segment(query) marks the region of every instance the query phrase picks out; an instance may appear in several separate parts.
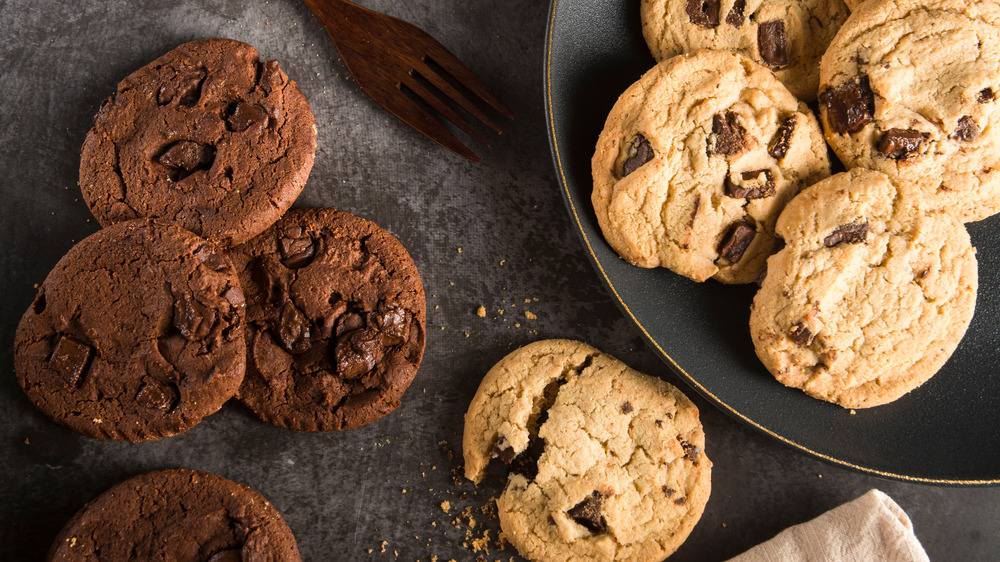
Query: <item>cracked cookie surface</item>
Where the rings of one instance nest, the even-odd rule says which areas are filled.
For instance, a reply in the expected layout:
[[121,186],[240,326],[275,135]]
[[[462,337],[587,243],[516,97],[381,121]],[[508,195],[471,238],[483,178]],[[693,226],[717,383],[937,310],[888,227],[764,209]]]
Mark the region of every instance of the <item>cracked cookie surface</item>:
[[316,142],[316,129],[313,114],[301,90],[280,68],[277,61],[260,62],[257,51],[249,45],[229,39],[208,39],[185,43],[129,75],[117,87],[116,92],[104,101],[84,142],[80,167],[80,187],[90,210],[103,226],[141,217],[157,217],[175,221],[195,233],[226,246],[246,241],[277,220],[298,197],[312,168]]
[[51,419],[75,431],[95,438],[137,441],[157,439],[185,431],[216,410],[237,391],[244,374],[245,346],[243,339],[244,299],[233,265],[215,245],[171,223],[150,218],[116,224],[79,241],[56,265],[39,288],[36,299],[21,319],[15,339],[15,369],[18,380],[31,401]]
[[593,193],[591,198],[602,233],[617,254],[639,267],[664,267],[699,282],[712,277],[725,283],[748,283],[756,280],[778,241],[772,228],[782,207],[801,189],[829,175],[829,162],[821,128],[808,107],[794,98],[769,70],[740,55],[714,51],[702,51],[661,62],[625,91],[610,112],[592,158]]
[[523,347],[503,358],[485,375],[465,417],[463,448],[466,477],[477,483],[483,479],[491,457],[512,466],[507,485],[497,503],[501,525],[506,536],[522,555],[533,560],[663,560],[681,545],[699,519],[710,494],[711,462],[705,454],[705,437],[696,406],[676,388],[663,381],[641,373],[583,343],[566,340],[542,340]]
[[995,2],[968,2],[957,0],[871,0],[858,5],[821,60],[820,111],[829,144],[846,166],[876,169],[899,181],[917,182],[932,205],[953,210],[965,222],[979,220],[1000,211],[1000,64],[1000,6]]
[[974,312],[978,284],[976,254],[966,230],[955,216],[926,204],[917,188],[904,184],[897,187],[882,173],[856,168],[813,185],[791,201],[779,219],[777,229],[788,245],[768,260],[767,275],[753,302],[749,327],[758,357],[780,383],[802,389],[811,396],[852,408],[876,406],[895,400],[932,377],[953,353],[969,325]]
[[640,9],[643,35],[655,59],[661,62],[677,55],[703,49],[738,52],[771,69],[780,81],[798,98],[807,101],[815,101],[819,82],[818,62],[850,12],[842,0],[642,0]]
[[400,241],[372,222],[335,209],[292,209],[262,234],[229,252],[239,274],[247,298],[247,373],[237,397],[264,421],[278,426],[305,431],[327,431],[349,429],[378,419],[398,408],[402,395],[418,371],[425,344],[425,297],[417,268]]
[[293,534],[277,510],[259,493],[244,485],[210,473],[185,469],[172,469],[146,473],[117,484],[90,502],[67,522],[52,545],[47,560],[54,561],[113,560],[199,560],[209,562],[249,560],[268,562],[299,562],[301,558]]

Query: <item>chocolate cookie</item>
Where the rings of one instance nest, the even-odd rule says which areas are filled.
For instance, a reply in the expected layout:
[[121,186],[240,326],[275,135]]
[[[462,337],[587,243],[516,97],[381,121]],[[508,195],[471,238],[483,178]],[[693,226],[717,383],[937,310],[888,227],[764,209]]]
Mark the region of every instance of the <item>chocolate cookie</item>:
[[1000,5],[996,2],[968,2],[964,0],[871,0],[858,5],[823,57],[820,69],[820,111],[829,144],[846,166],[879,170],[895,180],[919,184],[929,204],[949,209],[968,223],[1000,212],[1000,70]]
[[243,336],[244,301],[235,270],[225,255],[215,245],[173,224],[151,219],[122,222],[93,234],[75,245],[56,265],[41,286],[36,299],[20,321],[15,340],[15,372],[30,400],[51,419],[77,432],[96,438],[136,441],[157,439],[183,432],[217,409],[238,390],[245,369],[245,346]]
[[780,383],[804,390],[807,394],[852,409],[889,403],[925,382],[947,361],[965,333],[974,313],[978,284],[976,254],[966,230],[953,214],[928,205],[918,189],[909,184],[894,185],[885,174],[860,168],[833,176],[808,188],[788,204],[776,226],[787,245],[768,260],[767,275],[753,301],[749,327],[758,357]]
[[659,61],[701,49],[738,52],[771,69],[779,80],[799,99],[812,102],[816,99],[819,76],[818,64],[824,52],[849,14],[848,6],[841,0],[641,0],[642,31],[653,55]]
[[705,50],[659,63],[625,91],[613,107],[598,140],[592,163],[594,186],[591,199],[605,240],[627,261],[641,267],[664,267],[699,282],[711,277],[726,283],[753,283],[778,243],[773,226],[784,204],[802,188],[829,175],[828,153],[819,124],[807,106],[795,99],[770,71],[739,54]]
[[296,562],[301,560],[294,536],[278,511],[261,495],[247,486],[206,472],[184,469],[173,469],[146,473],[117,484],[89,503],[72,517],[55,540],[48,555],[48,561],[121,560],[180,560],[215,562],[256,561],[279,562]]
[[80,170],[80,184],[84,198],[102,226],[140,217],[157,217],[173,220],[189,230],[226,246],[246,241],[276,221],[300,194],[313,164],[316,139],[315,119],[303,94],[274,61],[261,62],[254,47],[229,39],[206,39],[183,44],[125,78],[111,97],[104,101],[84,142]]
[[659,379],[641,373],[583,343],[567,340],[540,340],[514,351],[495,365],[485,376],[465,415],[463,446],[466,477],[480,483],[492,458],[511,467],[506,488],[496,503],[504,535],[526,558],[543,561],[623,560],[658,562],[670,555],[682,544],[700,518],[710,495],[712,463],[705,453],[705,438],[697,407],[675,387]]
[[334,209],[293,209],[267,231],[230,252],[247,296],[247,373],[238,398],[263,420],[271,424],[304,431],[326,431],[348,429],[379,419],[397,408],[420,363],[425,345],[425,297],[417,268],[401,243],[374,223]]

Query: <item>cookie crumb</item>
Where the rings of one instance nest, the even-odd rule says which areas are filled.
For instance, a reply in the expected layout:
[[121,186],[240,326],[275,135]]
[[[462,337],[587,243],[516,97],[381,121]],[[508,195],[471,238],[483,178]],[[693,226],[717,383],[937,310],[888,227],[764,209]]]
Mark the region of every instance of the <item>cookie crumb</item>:
[[388,544],[388,542],[386,541],[382,541],[381,546],[381,552],[386,552],[386,548]]
[[446,513],[449,513],[450,511],[451,506],[449,501],[442,501],[440,505],[441,509]]
[[462,249],[461,247],[457,247],[457,253],[461,254],[462,253]]
[[534,320],[538,317],[533,313],[529,311],[525,311],[525,317],[530,320]]
[[485,318],[486,316],[486,310],[484,306],[479,306],[479,307],[476,312],[477,316]]
[[498,313],[499,315],[503,315],[504,313],[504,309],[498,309]]
[[851,409],[850,412],[851,415],[855,415],[856,413],[857,412],[853,409]]

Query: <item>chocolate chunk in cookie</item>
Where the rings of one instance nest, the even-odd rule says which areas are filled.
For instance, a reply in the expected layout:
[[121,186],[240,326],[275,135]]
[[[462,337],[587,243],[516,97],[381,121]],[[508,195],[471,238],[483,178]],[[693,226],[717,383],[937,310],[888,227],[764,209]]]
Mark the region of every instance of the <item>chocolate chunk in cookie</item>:
[[869,227],[868,222],[864,222],[848,224],[839,226],[829,235],[822,240],[825,247],[833,247],[842,243],[848,243],[853,244],[865,242]]
[[715,136],[715,142],[711,152],[726,155],[736,154],[742,151],[747,145],[747,134],[746,130],[739,122],[738,116],[732,112],[727,112],[723,115],[719,114],[713,116],[712,131]]
[[728,176],[725,181],[724,189],[727,196],[736,198],[757,199],[775,196],[775,185],[772,174],[770,170],[764,169],[744,172],[739,175],[740,179],[736,182],[732,181]]
[[976,102],[982,104],[991,102],[995,100],[995,94],[992,88],[987,87],[977,93]]
[[701,27],[710,28],[716,27],[719,23],[719,0],[687,0],[687,13],[692,23]]
[[316,138],[315,120],[308,103],[296,84],[285,76],[275,61],[261,62],[254,47],[230,39],[207,39],[184,43],[126,77],[102,105],[85,140],[80,163],[80,187],[90,210],[103,226],[143,217],[168,219],[224,247],[243,242],[272,224],[289,208],[303,188],[313,164]]
[[643,165],[650,161],[654,157],[654,153],[648,140],[641,134],[636,134],[629,148],[628,156],[623,165],[623,177],[627,176]]
[[79,433],[96,438],[136,441],[157,439],[185,431],[222,406],[236,391],[244,375],[245,347],[242,326],[244,311],[240,285],[230,262],[209,242],[173,224],[154,220],[135,220],[108,227],[80,241],[57,264],[39,289],[45,306],[34,305],[23,315],[15,340],[15,372],[30,400],[51,419]]
[[766,64],[773,68],[781,68],[786,67],[789,63],[788,51],[785,30],[785,23],[781,20],[760,23],[758,27],[758,46],[761,57]]
[[910,129],[905,129],[893,128],[885,132],[879,142],[878,149],[879,153],[888,158],[900,159],[906,157],[919,150],[922,143],[931,135]]
[[203,560],[209,562],[264,560],[279,562],[297,562],[301,559],[294,536],[277,510],[260,494],[244,485],[209,473],[185,469],[172,469],[146,473],[117,484],[79,510],[65,525],[52,545],[48,559],[54,561],[116,560]]
[[739,27],[742,26],[745,20],[745,16],[746,0],[735,0],[735,1],[729,13],[726,18],[726,23],[735,27]]
[[607,524],[601,512],[602,506],[606,496],[600,492],[595,491],[575,506],[566,512],[574,521],[588,529],[592,533],[597,534],[607,532]]
[[735,223],[724,238],[719,250],[719,255],[731,263],[737,263],[740,261],[756,235],[756,230],[753,225],[744,221]]
[[973,141],[979,137],[981,130],[979,126],[973,118],[969,116],[962,116],[958,121],[958,123],[952,135],[952,137],[960,141],[967,142]]
[[793,133],[795,129],[798,117],[796,113],[783,120],[771,140],[768,146],[768,154],[774,158],[779,159],[783,158],[787,155]]
[[328,431],[346,429],[374,421],[397,408],[421,361],[425,339],[425,302],[419,274],[406,251],[394,237],[369,221],[332,209],[294,209],[261,235],[229,251],[244,287],[247,304],[248,367],[238,398],[261,419],[274,425],[305,431]]
[[838,134],[852,133],[856,132],[869,123],[873,121],[874,105],[874,96],[869,86],[869,78],[865,76],[858,80],[846,83],[838,87],[826,90],[820,94],[819,101],[826,109],[826,120],[831,129]]

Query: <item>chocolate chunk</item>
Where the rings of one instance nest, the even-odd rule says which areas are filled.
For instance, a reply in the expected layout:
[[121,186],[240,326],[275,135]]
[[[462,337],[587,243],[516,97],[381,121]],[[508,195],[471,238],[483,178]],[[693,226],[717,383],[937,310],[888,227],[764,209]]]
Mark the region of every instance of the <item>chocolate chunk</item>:
[[607,528],[605,519],[600,513],[606,496],[595,490],[591,495],[586,497],[578,504],[566,512],[573,520],[595,534],[604,533]]
[[739,27],[745,22],[745,0],[736,0],[734,3],[732,8],[726,18],[726,23],[727,23],[735,27]]
[[995,95],[991,88],[987,87],[980,91],[977,95],[976,101],[979,103],[986,103],[994,101]]
[[341,377],[347,379],[353,379],[361,376],[375,368],[376,364],[382,359],[384,351],[378,332],[372,328],[353,330],[338,339],[335,349],[335,356],[337,368],[337,374]]
[[901,159],[918,150],[924,139],[929,138],[929,134],[910,129],[893,128],[885,132],[880,141],[877,148],[880,154],[888,158]]
[[506,465],[510,465],[517,455],[513,448],[506,445],[506,438],[501,435],[494,445],[491,451],[490,458],[498,458]]
[[667,497],[670,497],[674,495],[677,491],[674,489],[666,485],[661,485],[661,489]]
[[696,195],[688,223],[688,228],[693,228],[695,220],[699,212],[701,203],[701,195]]
[[298,226],[292,226],[281,232],[278,242],[280,252],[283,264],[290,269],[296,269],[304,267],[310,264],[314,259],[316,252],[316,241],[304,230]]
[[211,146],[190,141],[179,141],[169,145],[165,151],[157,158],[158,162],[166,167],[184,171],[189,173],[201,169],[209,169],[215,157],[215,149]]
[[718,114],[713,117],[713,122],[712,131],[715,136],[715,144],[713,152],[726,155],[735,154],[743,150],[746,145],[746,131],[740,123],[736,114],[732,112],[726,112],[725,116]]
[[784,158],[787,154],[791,138],[797,122],[797,115],[793,114],[784,120],[778,128],[768,147],[768,154],[776,159]]
[[824,238],[823,242],[826,247],[833,247],[843,242],[850,243],[864,243],[868,230],[868,221],[859,223],[843,225],[836,228],[831,234]]
[[674,504],[679,505],[685,505],[686,503],[686,498],[684,497],[680,497],[675,500],[674,499]]
[[194,256],[202,263],[214,271],[219,272],[223,271],[228,267],[228,262],[223,255],[207,245],[203,245],[194,250]]
[[784,20],[779,20],[761,23],[758,28],[758,45],[760,54],[765,63],[774,68],[783,68],[789,64]]
[[271,60],[263,63],[259,69],[260,73],[258,84],[268,95],[278,86],[282,85],[285,81],[279,66],[278,60]]
[[344,314],[338,318],[336,330],[335,332],[338,337],[348,332],[359,329],[364,326],[364,319],[356,313],[351,312]]
[[60,336],[47,365],[62,376],[70,386],[77,386],[81,381],[81,377],[87,366],[93,351],[91,347],[66,336]]
[[181,105],[189,107],[196,105],[201,96],[201,88],[206,76],[206,69],[194,69],[177,74],[174,78],[160,87],[157,96],[158,105],[166,105],[174,101]]
[[647,139],[641,134],[637,134],[634,138],[629,148],[628,157],[623,165],[623,177],[630,174],[643,165],[648,162],[654,157],[654,153]]
[[281,345],[286,351],[297,354],[306,352],[311,346],[311,321],[290,301],[286,301],[280,311],[277,324],[271,328]]
[[815,336],[801,321],[792,327],[789,333],[789,335],[794,342],[800,346],[805,347],[811,345]]
[[140,388],[136,396],[136,400],[138,404],[146,408],[160,410],[166,412],[172,411],[179,399],[179,391],[171,385],[163,383],[149,378]]
[[819,100],[826,108],[827,121],[831,129],[838,134],[853,133],[859,130],[865,125],[873,121],[874,105],[874,95],[870,88],[868,76],[864,76],[858,80],[835,88],[828,89],[820,94]]
[[173,324],[182,335],[189,341],[201,340],[210,334],[217,321],[217,312],[214,307],[207,305],[188,293],[185,293],[175,299],[174,305]]
[[756,230],[754,226],[747,222],[737,222],[732,226],[724,239],[719,251],[720,256],[724,258],[733,264],[738,263],[756,235]]
[[267,124],[268,118],[268,114],[261,106],[241,101],[234,104],[226,120],[227,128],[231,131],[242,132],[253,126],[258,132]]
[[685,453],[685,457],[692,461],[692,462],[697,463],[699,456],[702,451],[699,447],[688,442],[682,440],[681,445]]
[[962,116],[959,120],[952,137],[961,141],[968,142],[975,140],[979,136],[981,131],[980,128],[974,119],[970,116]]
[[387,309],[379,316],[378,323],[382,336],[383,344],[387,346],[398,345],[403,343],[408,340],[411,315],[401,308],[392,307]]
[[687,5],[687,10],[691,23],[702,27],[709,28],[716,27],[719,23],[719,0],[688,0]]
[[732,182],[728,176],[725,180],[724,187],[726,195],[733,198],[739,198],[754,199],[770,197],[775,195],[775,185],[771,171],[766,169],[762,170],[749,171],[741,173],[741,180],[737,183]]
[[633,406],[630,402],[627,401],[622,404],[621,408],[621,412],[624,414],[628,414],[634,411],[634,407]]

